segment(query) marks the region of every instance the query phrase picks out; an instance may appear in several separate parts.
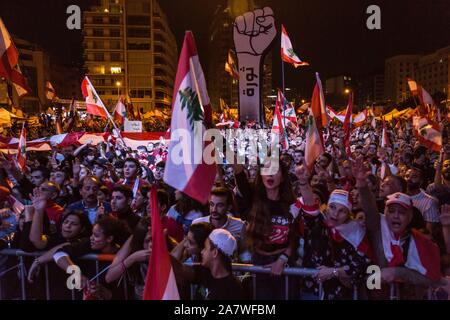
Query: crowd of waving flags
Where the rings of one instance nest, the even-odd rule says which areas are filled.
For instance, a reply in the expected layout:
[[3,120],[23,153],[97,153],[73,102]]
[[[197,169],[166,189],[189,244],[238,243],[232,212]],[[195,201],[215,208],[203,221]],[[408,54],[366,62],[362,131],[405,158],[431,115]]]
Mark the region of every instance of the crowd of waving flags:
[[[119,98],[111,115],[98,94],[88,75],[82,80],[81,88],[86,104],[86,113],[109,120],[117,130],[113,135],[114,139],[120,138],[128,146],[132,148],[157,142],[165,139],[169,140],[169,155],[183,144],[181,156],[190,161],[177,162],[171,157],[167,157],[164,180],[167,184],[202,203],[206,203],[217,172],[215,164],[206,163],[203,157],[197,160],[194,148],[200,147],[202,152],[207,149],[214,153],[215,149],[213,143],[203,142],[201,146],[196,145],[196,137],[204,134],[207,129],[213,127],[212,110],[204,76],[193,34],[186,31],[175,80],[170,133],[157,133],[153,132],[135,133],[121,132],[116,125],[122,126],[127,118],[142,120],[140,108],[134,108],[131,102],[127,103],[123,97]],[[332,120],[342,123],[346,152],[350,155],[350,139],[352,130],[366,123],[370,123],[376,129],[376,118],[372,108],[367,108],[353,115],[353,94],[350,94],[347,107],[338,113],[330,106],[326,105],[322,84],[318,73],[316,73],[316,82],[306,116],[305,147],[305,162],[311,170],[315,161],[325,150],[324,134]],[[382,123],[380,142],[382,147],[391,146],[386,123],[396,119],[412,119],[413,133],[421,144],[437,152],[442,148],[442,129],[439,123],[440,113],[434,104],[430,94],[417,82],[408,78],[407,82],[413,96],[417,101],[418,108],[399,111],[395,110],[378,118]],[[153,246],[145,287],[144,298],[150,300],[179,299],[179,294],[164,237],[157,205],[156,189],[151,190],[152,211],[152,231]],[[101,133],[72,132],[68,130],[64,133],[30,141],[26,140],[27,132],[24,124],[19,138],[0,138],[0,151],[11,153],[15,150],[17,167],[22,171],[26,170],[26,151],[49,151],[53,148],[71,145],[81,145],[89,141],[94,145],[107,141],[111,133],[107,132]],[[2,20],[0,18],[0,76],[14,86],[20,98],[31,91],[19,65],[19,54]],[[272,124],[272,132],[278,135],[281,149],[286,151],[289,147],[289,128],[297,131],[299,127],[295,106],[287,100],[282,91],[278,89]],[[296,67],[309,66],[308,62],[302,61],[296,53],[284,25],[281,25],[281,60]],[[221,99],[221,117],[216,127],[239,127],[239,121],[228,119],[229,106]],[[229,50],[224,70],[233,78],[239,79],[239,69],[234,52]],[[47,81],[45,86],[46,98],[51,101],[59,100],[52,84]],[[190,133],[188,137],[176,136],[179,128]],[[75,118],[77,113],[76,104],[72,99],[71,112]],[[400,120],[396,124],[401,129]],[[190,143],[186,144],[186,137]]]

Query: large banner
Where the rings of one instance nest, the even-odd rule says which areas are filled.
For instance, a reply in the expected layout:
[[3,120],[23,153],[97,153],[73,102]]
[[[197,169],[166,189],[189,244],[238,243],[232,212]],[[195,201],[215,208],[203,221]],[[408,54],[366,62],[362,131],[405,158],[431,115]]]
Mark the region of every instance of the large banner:
[[267,7],[246,13],[236,18],[234,26],[234,42],[238,60],[239,72],[239,115],[240,121],[249,121],[253,120],[262,122],[264,118],[261,95],[262,91],[262,84],[263,76],[262,65],[265,55],[269,49],[277,33],[275,25],[274,15],[271,8]]

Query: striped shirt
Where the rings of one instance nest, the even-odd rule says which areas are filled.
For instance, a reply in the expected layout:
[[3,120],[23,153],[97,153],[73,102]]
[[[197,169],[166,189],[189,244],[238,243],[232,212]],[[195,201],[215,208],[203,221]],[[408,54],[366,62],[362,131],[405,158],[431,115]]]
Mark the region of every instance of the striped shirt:
[[425,221],[433,223],[439,223],[439,210],[438,203],[437,199],[428,194],[422,189],[418,194],[410,196],[413,202],[413,206],[417,208],[421,213]]

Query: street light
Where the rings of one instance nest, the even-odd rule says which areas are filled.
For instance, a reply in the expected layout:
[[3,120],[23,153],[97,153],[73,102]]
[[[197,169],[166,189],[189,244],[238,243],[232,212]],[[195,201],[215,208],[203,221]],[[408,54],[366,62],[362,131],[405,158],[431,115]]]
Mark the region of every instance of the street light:
[[118,97],[120,100],[120,91],[121,83],[122,82],[118,81],[117,80],[116,85],[118,89]]
[[350,89],[346,88],[348,89],[345,89],[344,93],[345,91],[345,94],[349,94],[350,93]]

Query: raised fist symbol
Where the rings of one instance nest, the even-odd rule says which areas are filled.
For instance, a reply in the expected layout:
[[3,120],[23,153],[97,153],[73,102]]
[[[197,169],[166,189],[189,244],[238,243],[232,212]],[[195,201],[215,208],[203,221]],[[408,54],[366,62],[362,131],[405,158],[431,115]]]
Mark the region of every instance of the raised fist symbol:
[[273,10],[268,7],[261,9],[257,9],[252,12],[248,12],[243,15],[236,18],[234,25],[234,40],[237,53],[247,53],[256,56],[261,55],[272,42],[276,35],[276,31]]

